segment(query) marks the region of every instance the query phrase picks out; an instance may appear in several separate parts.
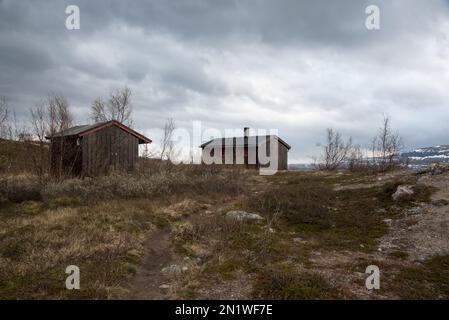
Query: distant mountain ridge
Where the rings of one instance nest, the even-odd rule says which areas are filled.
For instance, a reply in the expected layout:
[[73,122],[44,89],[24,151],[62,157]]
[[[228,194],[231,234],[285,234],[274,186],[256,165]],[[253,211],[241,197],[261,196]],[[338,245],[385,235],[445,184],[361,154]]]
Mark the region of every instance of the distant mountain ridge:
[[311,170],[316,167],[315,166],[315,165],[311,163],[293,163],[288,165],[290,171],[291,170]]
[[[416,149],[412,151],[406,152],[401,154],[400,159],[401,163],[406,163],[410,168],[415,169],[419,169],[428,166],[433,163],[449,163],[449,145],[437,145],[439,146],[425,147]],[[289,166],[289,170],[313,170],[316,166],[312,163],[290,163]],[[366,158],[367,161],[371,162],[373,158]]]
[[413,150],[414,151],[403,153],[401,156],[404,161],[411,167],[420,167],[427,166],[433,163],[449,163],[449,145],[437,145],[439,146],[421,148]]

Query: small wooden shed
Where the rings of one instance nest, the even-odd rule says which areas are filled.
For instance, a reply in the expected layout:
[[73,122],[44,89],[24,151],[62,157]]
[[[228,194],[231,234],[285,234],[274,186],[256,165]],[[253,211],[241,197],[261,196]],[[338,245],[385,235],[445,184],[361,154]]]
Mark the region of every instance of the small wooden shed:
[[153,141],[137,132],[117,121],[113,120],[107,122],[90,125],[86,125],[76,126],[50,136],[46,137],[51,143],[50,153],[51,162],[50,166],[52,174],[56,176],[70,175],[81,176],[95,176],[107,173],[113,170],[117,170],[130,171],[134,170],[138,157],[139,144],[147,144]]

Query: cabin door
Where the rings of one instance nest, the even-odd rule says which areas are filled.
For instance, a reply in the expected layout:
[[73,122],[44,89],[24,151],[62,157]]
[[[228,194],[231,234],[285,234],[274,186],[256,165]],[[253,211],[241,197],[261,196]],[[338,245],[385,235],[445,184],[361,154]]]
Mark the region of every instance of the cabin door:
[[119,169],[120,167],[120,147],[118,143],[115,143],[113,148],[112,149],[113,153],[112,154],[112,169],[115,171]]
[[119,137],[118,132],[114,129],[116,128],[111,128],[112,133],[111,137],[110,146],[110,170],[117,170],[119,167],[119,145],[118,141]]

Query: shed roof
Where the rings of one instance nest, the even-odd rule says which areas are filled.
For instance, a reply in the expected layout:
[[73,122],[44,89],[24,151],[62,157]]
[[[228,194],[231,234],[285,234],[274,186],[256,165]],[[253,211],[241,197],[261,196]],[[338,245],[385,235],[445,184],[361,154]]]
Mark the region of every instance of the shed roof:
[[60,137],[73,136],[82,137],[103,129],[112,126],[116,126],[122,130],[132,135],[138,139],[140,144],[150,143],[153,141],[146,137],[130,128],[115,120],[105,122],[88,125],[83,125],[75,126],[49,136],[46,136],[47,139],[51,139],[56,137]]
[[[207,146],[218,146],[216,147],[225,146],[234,146],[234,138],[235,140],[235,146],[240,147],[245,146],[245,137],[230,137],[226,138],[216,138],[202,144],[200,147],[203,148]],[[282,144],[289,150],[292,147],[276,135],[264,135],[262,136],[249,136],[247,142],[246,142],[249,147],[253,147],[257,145],[261,146],[260,145],[266,142],[266,138],[273,138],[278,140],[278,142]]]

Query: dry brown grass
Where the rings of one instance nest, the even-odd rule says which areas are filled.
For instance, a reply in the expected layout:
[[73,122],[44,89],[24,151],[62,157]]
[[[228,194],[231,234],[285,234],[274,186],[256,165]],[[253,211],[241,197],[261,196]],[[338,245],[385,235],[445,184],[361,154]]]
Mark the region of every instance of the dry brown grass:
[[[141,266],[144,250],[145,239],[157,228],[170,225],[174,252],[171,263],[189,267],[186,272],[170,275],[169,298],[226,298],[311,299],[355,297],[356,293],[344,295],[338,290],[342,283],[333,280],[332,275],[335,270],[355,277],[349,266],[337,265],[336,254],[349,258],[362,254],[369,259],[381,254],[377,252],[378,239],[388,231],[384,218],[395,219],[399,213],[416,202],[427,201],[431,190],[417,189],[417,198],[399,204],[390,199],[396,185],[385,181],[371,186],[374,177],[345,172],[341,174],[288,172],[271,177],[253,177],[238,170],[222,170],[216,167],[186,166],[175,166],[159,163],[132,174],[115,174],[95,179],[73,179],[48,184],[44,189],[32,183],[44,200],[27,196],[14,202],[10,195],[25,194],[32,176],[10,176],[0,178],[9,181],[0,190],[8,190],[0,207],[0,299],[33,298],[106,298],[117,297],[130,276]],[[81,268],[81,291],[65,290],[65,267],[73,263]],[[263,220],[241,222],[226,218],[225,213],[230,209],[243,209],[263,215]],[[357,188],[335,189],[336,184],[355,184]],[[439,261],[435,269],[447,267],[447,260]],[[432,273],[419,270],[431,282]],[[446,288],[445,284],[438,289],[440,294]],[[364,261],[357,273],[363,273]],[[390,255],[384,259],[401,259]],[[402,178],[401,183],[411,182]]]
[[[233,170],[218,170],[214,168],[204,171],[194,166],[166,166],[157,171],[145,169],[133,174],[116,173],[95,179],[70,179],[59,182],[51,182],[44,186],[38,184],[35,177],[28,175],[5,175],[0,177],[0,299],[110,298],[116,295],[125,279],[136,271],[143,253],[145,239],[157,228],[177,221],[206,208],[198,199],[205,196],[237,195],[242,189],[242,176]],[[68,291],[65,287],[65,268],[69,265],[78,265],[81,271],[81,290]]]
[[[0,225],[0,299],[34,298],[108,298],[127,275],[133,274],[143,249],[142,245],[146,235],[157,227],[163,217],[159,216],[152,202],[144,200],[140,201],[113,201],[92,206],[68,207],[49,209],[37,215],[30,215],[18,212],[12,217],[1,217]],[[81,290],[65,290],[65,268],[72,264],[81,267]]]
[[51,199],[68,196],[71,197],[78,197],[86,201],[93,200],[102,200],[122,198],[145,198],[166,197],[172,195],[192,195],[218,193],[222,195],[235,195],[242,191],[242,176],[238,170],[218,170],[210,168],[203,170],[204,166],[196,165],[166,165],[157,167],[161,170],[155,171],[154,168],[148,169],[143,169],[133,174],[129,174],[117,172],[109,175],[96,178],[76,179],[68,179],[61,182],[49,183],[42,191],[43,199]]
[[5,174],[0,176],[0,205],[9,202],[17,203],[29,200],[41,200],[41,190],[42,186],[39,184],[39,180],[34,175],[28,174]]

